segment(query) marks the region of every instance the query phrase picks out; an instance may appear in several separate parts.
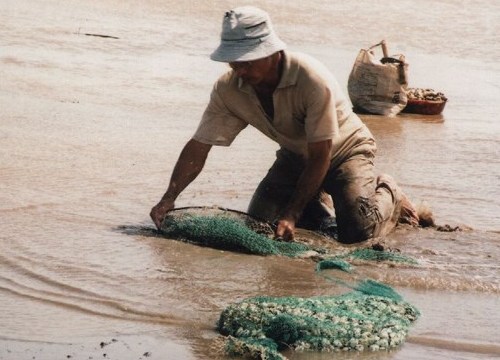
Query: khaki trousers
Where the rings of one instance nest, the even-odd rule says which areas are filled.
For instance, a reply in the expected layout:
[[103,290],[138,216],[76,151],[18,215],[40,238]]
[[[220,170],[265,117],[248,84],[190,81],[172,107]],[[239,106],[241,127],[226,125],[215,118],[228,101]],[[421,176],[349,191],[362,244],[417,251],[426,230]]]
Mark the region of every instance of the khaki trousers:
[[[375,179],[373,162],[376,150],[375,142],[371,139],[368,139],[351,150],[345,159],[333,161],[323,183],[319,193],[306,206],[297,224],[298,227],[314,230],[321,230],[323,224],[331,224],[335,216],[337,227],[338,241],[345,243],[356,243],[372,238],[385,235],[391,231],[397,223],[400,212],[401,191],[393,179],[387,175],[382,175]],[[302,172],[305,163],[302,157],[282,148],[277,151],[277,158],[265,177],[260,183],[253,196],[249,205],[248,214],[270,222],[275,222],[295,191],[301,191],[295,187],[298,179]]]

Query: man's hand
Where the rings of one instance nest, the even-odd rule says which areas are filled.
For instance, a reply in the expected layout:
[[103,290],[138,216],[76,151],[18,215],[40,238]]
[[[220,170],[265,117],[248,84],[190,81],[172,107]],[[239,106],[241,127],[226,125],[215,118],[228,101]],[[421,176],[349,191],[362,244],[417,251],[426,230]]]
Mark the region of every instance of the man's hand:
[[175,207],[174,203],[178,196],[199,174],[203,168],[208,154],[211,148],[211,145],[204,144],[193,139],[191,139],[184,147],[174,168],[167,191],[158,204],[152,208],[150,215],[157,228],[160,230],[163,221],[167,213]]
[[173,201],[160,201],[158,204],[153,207],[150,213],[150,216],[159,231],[161,228],[161,224],[165,218],[167,213],[175,207],[175,205]]
[[283,218],[279,220],[278,219],[277,226],[275,233],[275,238],[280,238],[284,240],[285,241],[291,241],[294,239],[295,227],[295,220],[292,218]]
[[295,225],[301,215],[302,211],[306,205],[318,192],[328,170],[330,165],[330,156],[332,145],[332,140],[327,140],[308,144],[308,156],[305,167],[297,182],[296,189],[288,205],[287,205],[277,223],[277,227],[275,233],[276,238],[281,238],[286,241],[293,241],[295,230]]

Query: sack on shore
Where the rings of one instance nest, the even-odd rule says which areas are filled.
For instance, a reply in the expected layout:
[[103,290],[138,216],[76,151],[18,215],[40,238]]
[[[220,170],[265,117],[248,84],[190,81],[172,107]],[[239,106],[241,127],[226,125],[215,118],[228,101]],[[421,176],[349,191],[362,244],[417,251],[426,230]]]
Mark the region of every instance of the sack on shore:
[[[407,74],[408,65],[405,61],[405,57],[401,55],[388,56],[385,41],[373,46],[368,49],[361,49],[356,59],[348,80],[348,90],[349,96],[356,112],[363,112],[388,116],[394,116],[404,109],[407,103],[406,89],[408,85]],[[380,45],[384,55],[379,61],[376,57],[373,49]]]

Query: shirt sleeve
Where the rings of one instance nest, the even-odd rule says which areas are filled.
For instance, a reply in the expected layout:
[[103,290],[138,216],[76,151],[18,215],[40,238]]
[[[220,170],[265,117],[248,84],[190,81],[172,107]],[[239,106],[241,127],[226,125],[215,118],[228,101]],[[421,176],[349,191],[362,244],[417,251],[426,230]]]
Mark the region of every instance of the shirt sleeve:
[[193,139],[205,144],[222,146],[229,146],[240,132],[249,124],[236,116],[227,108],[216,84],[213,89],[211,94],[209,103],[203,114],[202,118],[196,131],[193,137]]
[[308,143],[317,142],[332,139],[339,135],[339,126],[333,89],[325,84],[314,84],[312,89],[308,92],[306,108],[305,128],[306,138]]

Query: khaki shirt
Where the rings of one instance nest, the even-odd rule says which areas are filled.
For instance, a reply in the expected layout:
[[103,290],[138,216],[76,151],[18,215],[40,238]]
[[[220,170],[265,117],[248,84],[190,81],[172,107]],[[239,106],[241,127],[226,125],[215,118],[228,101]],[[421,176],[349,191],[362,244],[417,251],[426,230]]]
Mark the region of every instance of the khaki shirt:
[[193,139],[206,144],[214,145],[229,146],[240,132],[249,124],[255,127],[282,147],[307,158],[307,144],[331,139],[333,144],[331,158],[344,158],[350,149],[364,140],[373,138],[369,131],[359,118],[352,111],[350,103],[341,90],[339,84],[331,73],[323,64],[307,55],[285,51],[282,77],[273,95],[274,109],[274,119],[270,118],[263,109],[251,85],[247,84],[231,70],[219,78],[213,88],[210,100]]

